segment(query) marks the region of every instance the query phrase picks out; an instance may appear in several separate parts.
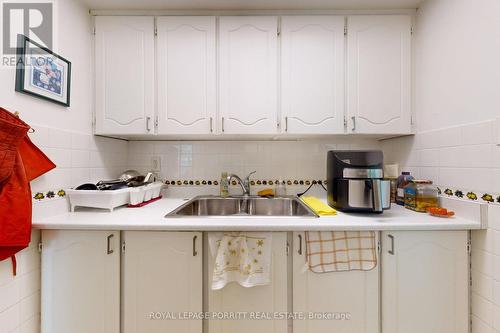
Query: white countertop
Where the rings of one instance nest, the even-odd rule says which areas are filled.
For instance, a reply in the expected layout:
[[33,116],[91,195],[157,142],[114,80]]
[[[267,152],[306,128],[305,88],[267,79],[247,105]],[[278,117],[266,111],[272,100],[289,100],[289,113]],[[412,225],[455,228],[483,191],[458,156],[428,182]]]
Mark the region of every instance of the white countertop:
[[131,208],[121,207],[112,212],[103,210],[80,208],[74,213],[67,213],[33,221],[33,227],[39,229],[68,229],[91,230],[169,230],[186,231],[190,230],[205,231],[295,231],[382,230],[460,230],[481,229],[482,225],[479,219],[467,218],[459,214],[452,218],[445,218],[433,217],[425,213],[417,213],[394,204],[382,214],[349,214],[340,212],[334,216],[325,216],[317,218],[283,217],[183,217],[164,218],[165,215],[187,201],[185,199],[165,198],[141,208]]

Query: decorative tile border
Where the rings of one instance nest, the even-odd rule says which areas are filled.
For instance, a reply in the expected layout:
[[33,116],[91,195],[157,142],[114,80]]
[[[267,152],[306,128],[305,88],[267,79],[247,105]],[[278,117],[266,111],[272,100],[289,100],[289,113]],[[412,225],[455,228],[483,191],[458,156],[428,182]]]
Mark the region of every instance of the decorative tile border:
[[[165,181],[166,185],[177,187],[206,186],[219,186],[221,180],[199,180],[185,179],[183,180],[169,180]],[[57,198],[61,198],[66,196],[66,193],[64,189],[60,189],[58,190],[49,190],[45,192],[38,192],[34,193],[33,198],[37,201],[39,201]],[[287,180],[281,180],[288,186],[308,186],[312,184],[327,184],[326,180],[298,179],[291,179]],[[252,179],[250,182],[251,186],[273,186],[279,183],[279,180],[258,180]],[[235,186],[239,184],[236,180],[232,180],[230,185]]]
[[454,189],[450,187],[446,187],[443,191],[439,186],[438,188],[438,192],[441,196],[446,197],[453,197],[464,200],[478,201],[482,201],[491,204],[500,204],[500,194],[493,194],[477,191],[468,191],[460,189]]
[[33,199],[39,201],[47,199],[52,199],[58,197],[60,197],[61,198],[66,196],[66,193],[64,189],[60,189],[60,190],[53,191],[55,190],[50,190],[46,192],[37,192],[33,195]]
[[[444,197],[452,197],[464,200],[473,201],[479,201],[500,205],[500,194],[494,194],[471,190],[455,189],[451,187],[438,187],[438,194]],[[220,182],[219,180],[193,180],[186,179],[182,180],[169,180],[165,181],[166,185],[177,187],[206,186],[219,186]],[[66,196],[66,192],[63,188],[58,190],[50,190],[46,192],[36,192],[32,198],[38,201],[56,198],[62,198]],[[327,180],[298,179],[282,180],[287,186],[308,186],[312,184],[320,184],[327,185]],[[279,183],[279,180],[251,180],[251,186],[273,186]],[[230,182],[232,186],[236,186],[239,182],[234,180]]]
[[[221,182],[218,180],[191,180],[169,180],[165,181],[165,185],[176,186],[218,186]],[[299,179],[290,179],[288,180],[282,180],[282,182],[289,186],[296,185],[301,185],[308,186],[312,184],[327,184],[326,180]],[[251,186],[272,186],[278,184],[280,180],[257,180],[253,179],[249,182]],[[235,186],[239,184],[239,182],[235,180],[232,180],[230,185]]]

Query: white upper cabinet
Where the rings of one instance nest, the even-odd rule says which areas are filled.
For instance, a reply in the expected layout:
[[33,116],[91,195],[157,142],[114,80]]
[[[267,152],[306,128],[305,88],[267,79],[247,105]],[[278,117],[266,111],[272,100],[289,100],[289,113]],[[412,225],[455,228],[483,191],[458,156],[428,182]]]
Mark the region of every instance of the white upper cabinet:
[[154,17],[126,16],[103,17],[99,16],[95,18],[95,62],[96,78],[95,83],[96,113],[96,134],[118,135],[141,134],[154,134]]
[[[154,17],[134,16],[95,16],[95,134],[128,137],[155,135],[196,135],[202,138],[217,134],[254,135],[273,136],[279,134],[301,135],[360,134],[398,135],[412,133],[411,96],[411,15],[363,15],[343,16],[318,15],[314,16],[282,16],[281,21],[275,16],[162,16],[156,18],[156,39]],[[347,37],[344,31],[347,21]]]
[[336,134],[344,132],[344,27],[345,21],[343,16],[288,16],[281,19],[281,107],[282,131],[288,133],[321,134]]
[[419,333],[423,332],[456,333],[469,333],[469,281],[468,277],[469,263],[467,248],[468,231],[394,231],[396,232],[382,232],[382,333]]
[[158,134],[208,134],[215,132],[216,100],[216,17],[202,17],[178,16],[174,17],[157,17],[157,67],[158,89]]
[[369,15],[365,16],[348,16],[347,63],[347,87],[348,131],[352,133],[395,134],[402,134],[411,133],[411,17],[398,15]]
[[220,17],[219,26],[219,48],[220,114],[221,132],[229,134],[270,134],[277,133],[278,118],[277,113],[277,33],[278,21],[277,17],[265,16],[239,16],[237,17]]

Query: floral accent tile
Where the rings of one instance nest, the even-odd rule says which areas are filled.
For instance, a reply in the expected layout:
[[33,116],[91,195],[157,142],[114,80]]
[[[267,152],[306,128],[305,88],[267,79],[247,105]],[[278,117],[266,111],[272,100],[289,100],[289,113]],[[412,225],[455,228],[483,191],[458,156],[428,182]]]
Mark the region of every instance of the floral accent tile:
[[66,193],[64,189],[61,189],[56,191],[54,190],[50,190],[44,193],[45,192],[37,192],[33,195],[33,199],[37,200],[38,201],[49,199],[54,199],[52,198],[60,197],[61,198],[66,196]]

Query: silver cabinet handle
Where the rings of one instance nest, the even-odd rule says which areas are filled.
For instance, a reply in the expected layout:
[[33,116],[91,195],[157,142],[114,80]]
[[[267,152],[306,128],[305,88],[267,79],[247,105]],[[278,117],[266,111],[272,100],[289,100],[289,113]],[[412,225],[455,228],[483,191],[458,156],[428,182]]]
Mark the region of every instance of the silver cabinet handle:
[[114,234],[110,234],[107,238],[107,254],[109,255],[115,252],[113,251],[115,250],[111,249],[111,240],[114,236]]
[[223,133],[225,131],[224,126],[224,117],[223,118],[222,116],[221,121],[222,124],[221,129]]
[[354,116],[351,117],[353,125],[352,129],[353,133],[356,129],[356,117]]
[[301,255],[302,255],[303,252],[302,247],[302,235],[300,234],[298,234],[299,244],[298,254]]
[[151,117],[147,117],[146,120],[146,129],[149,133],[151,131],[150,124]]
[[210,132],[213,133],[213,119],[214,118],[210,117]]
[[388,237],[391,241],[391,249],[389,250],[388,251],[389,254],[394,255],[395,253],[395,247],[394,236],[389,234]]
[[193,235],[192,254],[193,256],[197,256],[198,253],[196,249],[196,241],[198,237],[197,236],[196,234],[194,237]]
[[285,117],[285,132],[289,131],[288,130],[288,117]]

